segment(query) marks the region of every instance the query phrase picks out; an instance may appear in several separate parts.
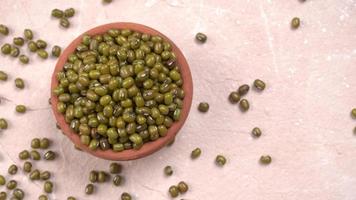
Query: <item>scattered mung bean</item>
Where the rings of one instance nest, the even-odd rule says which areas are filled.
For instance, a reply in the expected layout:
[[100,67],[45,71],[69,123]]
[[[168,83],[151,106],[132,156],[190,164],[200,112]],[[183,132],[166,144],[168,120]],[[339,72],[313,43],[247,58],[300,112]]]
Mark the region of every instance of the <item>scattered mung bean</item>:
[[116,174],[121,173],[122,169],[122,166],[120,164],[116,163],[111,163],[109,168],[109,172],[112,174]]
[[241,110],[245,112],[249,109],[249,104],[248,100],[244,99],[242,99],[239,104]]
[[174,186],[170,186],[168,191],[171,197],[174,198],[178,196],[179,194],[179,190],[177,186],[173,185]]
[[16,108],[16,112],[21,113],[25,113],[27,109],[26,106],[22,105],[17,105]]
[[167,176],[171,176],[173,174],[173,170],[171,166],[166,166],[164,169],[164,174]]
[[189,188],[187,184],[183,181],[182,181],[180,182],[179,182],[177,186],[180,193],[182,194],[187,192]]
[[15,180],[11,180],[6,184],[6,188],[10,190],[12,190],[16,188],[17,186],[17,182]]
[[123,178],[123,177],[119,175],[115,175],[113,179],[113,184],[116,186],[120,186],[122,182]]
[[8,77],[7,73],[3,71],[0,71],[0,81],[7,81]]
[[48,199],[47,195],[42,194],[42,195],[39,196],[38,200],[48,200]]
[[241,96],[243,96],[247,94],[250,88],[247,84],[245,84],[241,85],[238,89],[238,94]]
[[27,173],[30,173],[32,170],[32,163],[27,161],[23,164],[23,171]]
[[0,186],[2,186],[6,184],[6,180],[4,176],[2,175],[0,175]]
[[24,32],[24,37],[28,40],[32,40],[33,38],[33,33],[31,29],[25,29]]
[[30,152],[31,158],[32,160],[36,160],[37,161],[41,159],[41,156],[39,152],[35,150],[33,150]]
[[263,91],[265,89],[266,85],[262,80],[258,79],[257,78],[254,82],[254,84],[255,88],[261,91]]
[[25,86],[23,79],[19,78],[16,78],[15,81],[15,86],[20,89],[23,89]]
[[13,44],[19,46],[23,46],[24,43],[24,39],[21,37],[17,37],[13,38]]
[[220,155],[218,155],[215,160],[216,164],[219,166],[224,166],[225,165],[227,160],[226,159],[224,156]]
[[13,164],[9,166],[8,171],[9,174],[14,175],[17,173],[18,169],[18,167],[14,164]]
[[11,53],[11,49],[12,49],[10,44],[6,43],[4,44],[3,44],[1,48],[1,52],[5,55],[7,55]]
[[11,47],[10,56],[13,57],[18,57],[20,53],[20,49],[17,47],[13,47],[15,46]]
[[53,45],[52,52],[52,56],[57,57],[59,57],[61,53],[61,48],[59,46],[55,45],[54,47]]
[[29,57],[27,57],[27,56],[22,54],[22,55],[19,56],[19,58],[20,62],[24,64],[28,64],[29,62]]
[[39,180],[40,178],[40,171],[36,169],[32,171],[29,176],[30,180]]
[[65,28],[69,28],[70,27],[70,23],[68,19],[66,18],[61,18],[60,21],[60,25]]
[[272,159],[270,155],[262,155],[260,158],[260,163],[263,164],[267,165],[271,163],[272,161]]
[[94,193],[94,189],[95,189],[93,184],[87,184],[85,188],[85,193],[88,195],[90,195]]
[[203,33],[199,33],[201,32],[197,33],[195,37],[197,41],[202,42],[200,43],[205,43],[207,39],[207,36]]
[[130,194],[126,192],[125,192],[121,194],[121,200],[131,200],[132,198]]
[[15,190],[14,188],[13,195],[16,199],[17,200],[22,200],[24,198],[25,194],[23,190],[18,188],[16,188]]
[[51,175],[52,174],[48,171],[44,171],[40,173],[40,179],[42,180],[46,180],[50,179]]
[[37,51],[37,55],[41,58],[43,59],[47,59],[48,58],[48,54],[46,50],[42,49],[38,49]]
[[4,35],[8,35],[9,33],[9,29],[6,25],[0,24],[0,34]]
[[201,149],[199,148],[195,148],[191,153],[191,158],[194,159],[198,158],[201,154]]
[[201,112],[207,112],[209,109],[209,104],[206,102],[201,102],[198,106],[198,110]]
[[241,97],[240,96],[238,92],[234,91],[230,93],[229,97],[229,101],[234,104],[239,102]]
[[254,128],[253,128],[252,132],[251,132],[254,137],[260,137],[262,134],[262,130],[261,132],[260,128],[256,127]]
[[47,149],[50,145],[50,140],[47,138],[42,138],[40,141],[40,148],[43,149]]
[[64,14],[62,10],[57,9],[53,9],[51,13],[52,16],[56,18],[62,18]]
[[294,17],[291,22],[291,26],[294,30],[295,29],[299,28],[300,24],[300,18],[296,17]]
[[67,8],[69,9],[65,9],[64,12],[64,16],[67,18],[73,17],[75,13],[75,9],[73,8]]
[[44,155],[45,156],[43,156],[45,160],[53,160],[57,157],[56,156],[55,152],[51,151],[47,151]]
[[4,129],[3,130],[8,128],[8,124],[6,120],[7,119],[1,118],[0,119],[0,129]]
[[18,157],[20,158],[18,159],[25,160],[30,158],[30,154],[28,150],[24,150],[20,152]]
[[44,192],[48,193],[52,193],[53,191],[53,183],[50,181],[45,181],[43,188],[44,188]]

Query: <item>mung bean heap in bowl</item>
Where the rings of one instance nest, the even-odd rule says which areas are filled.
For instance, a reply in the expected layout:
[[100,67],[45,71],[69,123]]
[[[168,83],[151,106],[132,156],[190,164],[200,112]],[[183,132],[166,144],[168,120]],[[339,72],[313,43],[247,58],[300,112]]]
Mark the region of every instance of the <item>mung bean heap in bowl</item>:
[[64,134],[69,137],[78,148],[98,157],[111,160],[130,160],[140,158],[153,153],[172,141],[186,120],[191,106],[192,98],[192,80],[189,67],[182,53],[172,41],[158,31],[143,25],[132,23],[112,23],[93,28],[75,39],[65,50],[60,57],[53,73],[51,91],[51,100],[52,108],[58,124]]

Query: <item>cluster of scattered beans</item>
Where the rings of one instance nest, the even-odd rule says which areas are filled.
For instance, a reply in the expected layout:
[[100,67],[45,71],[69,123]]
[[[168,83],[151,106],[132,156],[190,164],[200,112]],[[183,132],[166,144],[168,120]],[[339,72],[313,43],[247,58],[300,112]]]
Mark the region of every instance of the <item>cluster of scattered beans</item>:
[[75,9],[73,8],[68,8],[64,10],[65,11],[56,8],[52,10],[51,15],[53,17],[59,19],[59,25],[64,28],[68,28],[70,27],[70,23],[69,18],[73,17],[75,14]]
[[[35,138],[31,141],[30,145],[32,150],[25,150],[21,151],[18,155],[18,159],[24,161],[22,168],[23,173],[28,175],[28,178],[32,181],[43,181],[43,191],[47,194],[52,193],[54,185],[52,181],[50,181],[51,177],[51,172],[45,170],[41,171],[38,169],[33,169],[34,162],[41,160],[42,158],[47,161],[55,160],[56,156],[56,153],[50,150],[46,150],[50,147],[51,141],[47,138],[38,139],[40,138]],[[13,191],[11,199],[20,200],[24,199],[25,195],[24,191],[20,188],[17,187],[18,183],[16,180],[11,180],[7,181],[4,175],[0,175],[0,187],[6,184],[6,188]],[[9,177],[18,173],[18,166],[14,164],[9,166],[8,171]],[[0,200],[5,200],[8,195],[6,192],[0,192]],[[48,197],[43,193],[39,198],[39,200],[48,200]],[[38,150],[44,151],[43,156]]]

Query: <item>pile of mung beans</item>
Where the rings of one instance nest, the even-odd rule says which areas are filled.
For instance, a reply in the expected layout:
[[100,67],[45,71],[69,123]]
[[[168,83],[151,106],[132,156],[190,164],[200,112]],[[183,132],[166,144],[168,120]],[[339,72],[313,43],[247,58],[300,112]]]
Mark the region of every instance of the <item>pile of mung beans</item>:
[[92,36],[86,35],[82,37],[82,42],[78,45],[73,53],[69,55],[67,62],[63,65],[63,70],[57,73],[58,85],[53,92],[58,98],[57,111],[63,114],[68,125],[80,136],[81,142],[93,150],[100,149],[104,150],[111,149],[118,152],[128,149],[140,149],[144,143],[157,140],[158,138],[166,136],[168,130],[174,122],[179,120],[183,104],[184,92],[182,88],[183,82],[179,68],[176,63],[176,56],[172,50],[171,44],[159,36],[142,33],[126,29],[110,29],[105,34]]

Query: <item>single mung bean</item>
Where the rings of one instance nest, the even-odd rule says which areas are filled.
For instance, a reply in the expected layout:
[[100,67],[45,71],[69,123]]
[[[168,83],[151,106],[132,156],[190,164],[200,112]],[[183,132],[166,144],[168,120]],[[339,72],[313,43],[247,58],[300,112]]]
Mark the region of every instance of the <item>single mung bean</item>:
[[48,193],[52,193],[53,189],[53,183],[50,181],[45,181],[44,186],[43,185],[44,192]]
[[102,0],[103,3],[110,3],[114,0]]
[[108,178],[108,174],[106,173],[107,172],[102,171],[98,172],[98,182],[101,183],[106,182],[107,178]]
[[116,174],[121,173],[122,169],[122,165],[121,165],[117,163],[111,163],[109,168],[109,172],[112,174]]
[[25,113],[27,109],[26,106],[22,105],[17,105],[16,108],[16,112],[21,113]]
[[50,145],[50,140],[47,138],[42,138],[40,141],[40,148],[43,149],[47,149]]
[[240,96],[238,92],[233,91],[233,92],[230,93],[229,97],[229,101],[234,104],[239,102],[241,97]]
[[89,173],[89,181],[93,183],[97,182],[98,180],[98,172],[93,170]]
[[0,71],[0,80],[3,81],[7,81],[8,77],[7,73],[3,72],[5,71]]
[[198,158],[201,154],[201,149],[199,148],[195,148],[191,153],[191,158],[194,159]]
[[9,174],[14,175],[17,173],[18,169],[19,168],[15,165],[13,164],[9,166],[8,171]]
[[64,14],[62,10],[57,9],[53,9],[51,13],[52,16],[56,18],[62,18]]
[[7,198],[7,193],[5,192],[0,192],[0,200],[6,200]]
[[262,130],[261,132],[260,128],[256,127],[254,129],[253,127],[252,134],[254,137],[260,137],[262,134]]
[[225,165],[227,160],[226,159],[224,156],[220,155],[218,155],[215,160],[216,164],[219,166],[224,166]]
[[27,45],[29,50],[32,52],[36,52],[38,48],[37,47],[36,43],[33,41],[29,41]]
[[24,64],[28,64],[29,62],[29,57],[28,57],[25,55],[20,55],[19,58],[20,62]]
[[296,29],[299,28],[300,24],[300,18],[296,17],[294,17],[291,22],[291,25],[292,29]]
[[4,35],[8,35],[9,33],[9,28],[6,26],[2,24],[0,24],[0,34]]
[[24,37],[28,40],[32,40],[33,38],[33,33],[31,29],[25,29],[24,32]]
[[39,39],[36,41],[36,45],[38,49],[45,49],[47,47],[47,43],[43,40]]
[[47,160],[53,160],[57,157],[56,156],[55,152],[51,151],[47,151],[44,155],[44,159]]
[[4,118],[0,118],[0,129],[4,129],[3,130],[8,128],[8,124],[6,120]]
[[66,18],[61,18],[60,21],[60,25],[65,28],[69,28],[70,27],[70,23],[68,19]]
[[12,190],[16,188],[17,186],[17,182],[15,180],[11,180],[6,184],[6,188],[10,190]]
[[20,53],[20,49],[17,47],[11,47],[10,56],[14,57],[18,57],[18,56]]
[[4,55],[7,55],[11,53],[12,48],[10,44],[6,43],[3,45],[2,44],[1,51]]
[[249,104],[248,100],[244,99],[242,99],[239,104],[241,110],[245,112],[246,111],[249,109]]
[[125,192],[121,194],[121,200],[131,200],[132,198],[130,194],[126,192]]
[[13,195],[15,198],[16,196],[16,200],[22,200],[24,198],[25,194],[23,190],[18,188],[16,188],[15,190],[14,188]]
[[247,94],[250,88],[247,84],[243,84],[245,85],[241,85],[238,89],[238,93],[241,97],[242,96]]
[[207,112],[209,109],[209,104],[206,102],[201,102],[200,104],[199,102],[198,109],[200,112]]
[[23,46],[24,42],[24,39],[21,37],[16,37],[14,38],[13,39],[13,44],[17,45],[18,46]]
[[87,184],[85,188],[85,193],[88,195],[90,195],[94,193],[94,189],[95,189],[93,184]]
[[182,194],[187,192],[189,188],[187,184],[183,181],[182,181],[180,182],[179,182],[177,186],[180,193]]
[[51,175],[52,174],[48,171],[44,171],[40,173],[40,179],[42,180],[46,180],[50,179]]
[[32,170],[32,163],[27,161],[23,164],[23,171],[27,173],[30,173]]
[[76,200],[76,198],[71,196],[66,199],[68,200]]
[[42,194],[42,196],[41,194],[38,198],[38,200],[48,200],[48,199],[47,195]]
[[353,108],[351,111],[351,116],[356,119],[356,108]]
[[271,163],[272,161],[272,159],[270,155],[262,155],[260,158],[260,163],[263,164],[267,165]]
[[0,175],[0,186],[2,186],[6,184],[6,180],[4,176],[2,175]]
[[115,175],[113,179],[113,184],[116,186],[120,186],[123,180],[123,177],[119,175]]
[[207,36],[203,33],[199,33],[201,32],[197,33],[195,37],[197,41],[202,42],[200,43],[205,43],[207,39]]
[[40,148],[41,142],[39,138],[33,138],[31,141],[31,148],[36,149]]
[[173,170],[171,166],[166,166],[164,169],[164,174],[167,176],[171,176],[173,174]]
[[18,156],[20,158],[18,159],[25,160],[30,158],[30,154],[28,150],[24,150],[20,152]]
[[15,86],[20,89],[23,89],[25,86],[24,81],[20,78],[16,78],[15,81]]
[[257,78],[254,82],[254,84],[255,88],[261,91],[263,91],[265,89],[266,85],[262,80],[258,79]]
[[46,50],[42,49],[38,49],[37,51],[37,55],[41,58],[43,59],[47,59],[48,58],[48,54]]
[[64,12],[64,16],[67,18],[73,17],[75,13],[75,9],[73,8],[67,8],[69,9],[65,9]]
[[32,171],[29,176],[30,180],[39,180],[40,178],[40,171],[36,169]]
[[41,156],[39,152],[35,150],[32,150],[30,153],[32,160],[40,160],[41,158]]
[[52,52],[52,56],[57,57],[59,57],[61,53],[61,48],[59,46],[55,45],[54,47],[53,45]]
[[173,185],[174,186],[170,186],[168,191],[169,191],[170,196],[173,198],[177,197],[179,195],[179,191],[178,187]]

